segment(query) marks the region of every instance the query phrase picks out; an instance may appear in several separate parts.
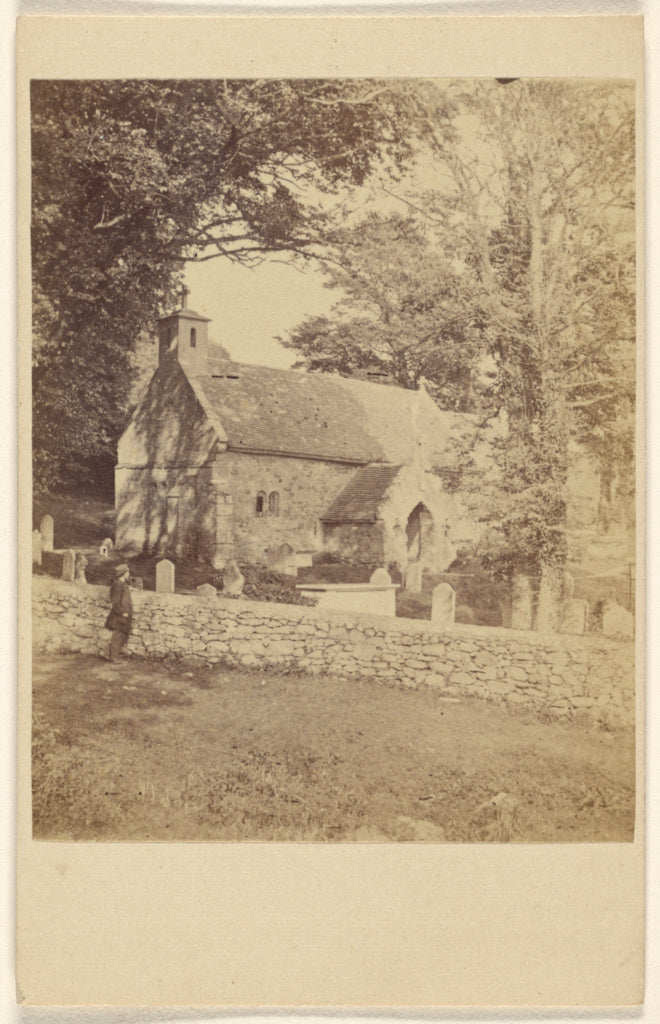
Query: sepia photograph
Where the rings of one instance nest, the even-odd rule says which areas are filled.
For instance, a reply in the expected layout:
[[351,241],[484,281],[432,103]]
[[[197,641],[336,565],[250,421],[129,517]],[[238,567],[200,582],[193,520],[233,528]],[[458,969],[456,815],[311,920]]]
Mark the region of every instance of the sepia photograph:
[[34,840],[99,842],[530,843],[632,843],[635,836],[636,389],[638,372],[635,82],[616,78],[401,78],[31,79],[30,88],[32,349],[32,833]]

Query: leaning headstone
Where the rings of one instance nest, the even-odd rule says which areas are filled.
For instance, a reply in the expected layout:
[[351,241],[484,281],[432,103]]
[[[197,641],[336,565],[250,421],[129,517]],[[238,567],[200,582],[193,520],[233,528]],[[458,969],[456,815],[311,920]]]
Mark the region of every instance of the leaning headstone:
[[34,530],[32,536],[32,563],[41,566],[42,562],[42,538],[39,530]]
[[405,576],[405,589],[412,592],[421,592],[422,582],[422,572],[420,562],[412,562],[406,567]]
[[156,564],[156,582],[155,589],[157,593],[174,593],[175,583],[175,567],[173,563],[167,559],[163,559]]
[[75,575],[75,564],[76,558],[74,550],[68,550],[64,552],[63,560],[62,573],[61,579],[69,581],[74,581]]
[[571,599],[570,601],[566,601],[563,606],[560,628],[561,633],[581,635],[587,631],[589,616],[589,606],[587,600],[575,599]]
[[200,585],[196,588],[196,592],[199,597],[203,599],[208,599],[215,598],[217,594],[216,588],[212,584],[207,583]]
[[374,585],[391,585],[392,581],[389,574],[385,568],[377,568],[372,574],[370,578],[370,583]]
[[223,591],[227,594],[237,596],[242,594],[245,582],[245,580],[235,560],[229,560],[226,565],[223,574]]
[[455,620],[455,593],[452,587],[446,583],[439,583],[434,589],[432,595],[431,622],[439,628],[444,629],[453,627]]
[[40,530],[42,541],[42,551],[47,552],[52,552],[54,549],[54,519],[48,514],[41,519]]
[[86,570],[88,563],[87,557],[84,554],[80,553],[76,556],[75,567],[75,582],[87,583],[86,574]]
[[111,538],[106,538],[101,544],[99,548],[99,552],[102,557],[107,558],[111,556],[114,546],[113,542]]
[[512,598],[511,629],[528,630],[532,628],[533,616],[532,590],[529,578],[525,576],[514,576],[512,583]]
[[612,636],[618,635],[628,637],[632,637],[634,633],[634,622],[633,615],[622,606],[614,601],[608,601],[603,609],[602,616],[602,634]]

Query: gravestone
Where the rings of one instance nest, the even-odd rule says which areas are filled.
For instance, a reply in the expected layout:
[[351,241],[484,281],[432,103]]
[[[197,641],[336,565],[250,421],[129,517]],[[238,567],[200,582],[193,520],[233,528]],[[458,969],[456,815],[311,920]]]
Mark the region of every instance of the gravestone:
[[64,552],[61,579],[69,581],[74,581],[75,575],[75,566],[76,556],[74,550],[68,550]]
[[507,595],[501,599],[499,603],[502,620],[502,626],[509,629],[512,628],[512,601],[510,595]]
[[455,593],[453,589],[449,584],[440,582],[434,589],[432,595],[431,622],[438,628],[444,629],[453,627],[455,620]]
[[155,589],[157,593],[162,593],[169,594],[174,593],[175,585],[175,567],[173,563],[167,559],[163,559],[156,564],[156,580]]
[[75,582],[87,583],[86,574],[86,570],[88,563],[87,557],[83,553],[78,553],[75,562]]
[[414,592],[421,592],[422,580],[422,570],[419,562],[412,562],[407,565],[405,573],[405,589]]
[[569,601],[565,601],[562,610],[562,617],[560,627],[560,633],[582,635],[587,631],[589,612],[589,606],[587,600],[575,599]]
[[512,583],[512,598],[511,629],[528,630],[532,628],[533,618],[532,587],[529,578],[525,576],[514,576]]
[[289,575],[293,576],[297,575],[298,563],[297,557],[293,548],[288,543],[284,543],[279,546],[268,550],[267,556],[268,568],[272,571],[285,575]]
[[41,566],[42,562],[42,537],[39,530],[34,530],[32,536],[32,563]]
[[52,552],[54,549],[54,519],[48,514],[41,519],[40,528],[42,547],[42,551],[47,552]]
[[385,585],[389,586],[392,582],[390,575],[385,568],[377,568],[372,574],[370,578],[370,583],[374,585]]
[[242,594],[245,582],[245,580],[235,560],[232,559],[227,562],[223,575],[223,591],[227,594],[237,596]]
[[603,608],[602,615],[602,634],[610,636],[619,636],[632,637],[634,633],[634,619],[632,614],[614,600],[606,602]]
[[215,587],[208,583],[200,585],[196,588],[196,592],[199,597],[203,599],[211,599],[217,597],[217,592]]
[[99,552],[102,557],[107,558],[111,556],[114,546],[113,542],[111,538],[106,538],[102,543],[99,548]]

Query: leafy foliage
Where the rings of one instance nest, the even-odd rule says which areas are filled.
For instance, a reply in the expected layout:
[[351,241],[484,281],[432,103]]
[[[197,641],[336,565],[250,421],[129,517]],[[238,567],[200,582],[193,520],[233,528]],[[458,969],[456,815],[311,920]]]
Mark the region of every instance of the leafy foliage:
[[249,264],[283,250],[303,257],[317,246],[327,222],[321,196],[363,183],[374,167],[399,168],[411,150],[403,125],[409,104],[406,91],[387,83],[349,81],[36,81],[32,83],[32,233],[34,364],[33,372],[35,484],[45,489],[63,477],[85,478],[102,463],[107,471],[114,461],[114,444],[125,418],[135,360],[135,343],[141,331],[152,329],[160,310],[173,304],[185,261],[222,257]]

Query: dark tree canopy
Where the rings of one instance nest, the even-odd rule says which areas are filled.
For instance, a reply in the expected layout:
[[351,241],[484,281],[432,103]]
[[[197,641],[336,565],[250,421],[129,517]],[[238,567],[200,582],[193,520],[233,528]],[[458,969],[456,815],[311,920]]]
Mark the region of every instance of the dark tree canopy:
[[172,301],[186,260],[222,257],[249,264],[277,251],[304,255],[320,242],[326,222],[322,194],[361,184],[375,168],[397,170],[411,153],[406,130],[409,92],[388,82],[335,81],[36,81],[32,83],[32,255],[34,298],[34,425],[35,483],[47,486],[58,475],[87,474],[100,458],[110,465],[128,394],[135,340]]

